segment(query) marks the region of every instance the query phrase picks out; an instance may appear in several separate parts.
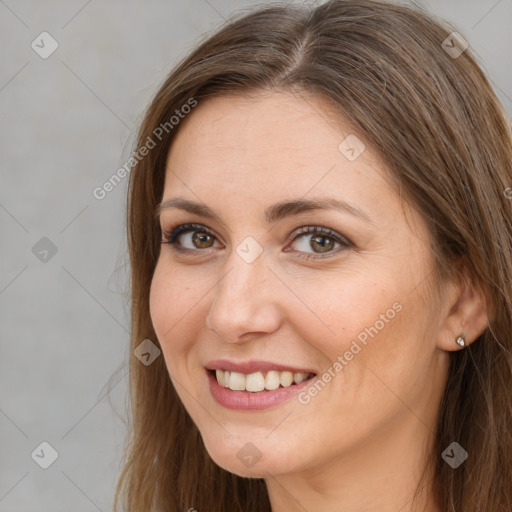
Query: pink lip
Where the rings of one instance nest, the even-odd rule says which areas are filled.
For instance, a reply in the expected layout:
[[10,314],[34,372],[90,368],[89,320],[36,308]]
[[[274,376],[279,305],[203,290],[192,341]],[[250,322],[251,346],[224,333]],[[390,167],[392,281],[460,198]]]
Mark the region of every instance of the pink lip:
[[228,360],[215,360],[210,362],[206,365],[206,369],[210,370],[214,370],[218,369],[247,374],[258,372],[267,372],[272,370],[281,371],[289,371],[293,373],[316,373],[310,369],[297,368],[281,364],[257,360],[236,363]]
[[240,410],[261,410],[277,406],[289,399],[295,396],[306,386],[311,384],[311,378],[298,384],[293,384],[287,388],[280,387],[274,390],[267,390],[260,392],[234,391],[220,385],[215,377],[210,370],[219,369],[244,373],[253,373],[259,371],[263,372],[271,370],[310,373],[315,373],[308,370],[294,368],[282,365],[259,361],[253,361],[245,363],[235,363],[227,361],[217,360],[207,364],[207,375],[210,391],[214,399],[221,405],[229,409]]
[[293,384],[286,388],[278,388],[275,390],[268,390],[260,392],[236,391],[221,386],[217,381],[216,377],[207,371],[207,376],[209,383],[210,391],[214,399],[221,405],[229,409],[242,410],[260,410],[265,409],[279,405],[298,394],[303,388],[311,383],[311,378],[298,384]]

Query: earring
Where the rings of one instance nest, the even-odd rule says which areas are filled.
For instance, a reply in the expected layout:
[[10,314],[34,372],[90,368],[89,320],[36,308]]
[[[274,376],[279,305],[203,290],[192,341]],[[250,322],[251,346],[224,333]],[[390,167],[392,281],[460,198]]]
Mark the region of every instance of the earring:
[[461,334],[456,338],[456,342],[460,347],[464,347],[465,345],[465,338],[463,334]]

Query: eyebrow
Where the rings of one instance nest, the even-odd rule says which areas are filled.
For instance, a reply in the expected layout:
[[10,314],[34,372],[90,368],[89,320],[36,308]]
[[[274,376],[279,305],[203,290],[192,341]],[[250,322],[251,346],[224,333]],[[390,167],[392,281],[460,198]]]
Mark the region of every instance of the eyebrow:
[[[297,215],[307,211],[318,210],[325,210],[334,209],[351,215],[359,218],[370,224],[375,225],[375,223],[368,214],[354,205],[344,201],[330,197],[319,197],[321,198],[307,199],[300,198],[277,203],[268,207],[264,213],[264,217],[268,224],[273,224],[287,217]],[[176,197],[165,200],[156,206],[155,217],[159,218],[162,212],[167,209],[174,208],[180,209],[218,222],[223,224],[222,219],[206,204],[193,201],[180,197]]]

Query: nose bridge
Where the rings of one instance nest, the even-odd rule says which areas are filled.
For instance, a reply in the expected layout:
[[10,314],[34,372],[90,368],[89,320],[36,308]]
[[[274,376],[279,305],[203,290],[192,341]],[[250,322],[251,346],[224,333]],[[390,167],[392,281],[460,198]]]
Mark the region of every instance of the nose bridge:
[[214,289],[214,297],[207,318],[207,326],[216,332],[224,341],[237,342],[242,335],[249,332],[271,332],[278,328],[280,320],[275,301],[276,294],[271,291],[273,274],[267,267],[266,259],[261,254],[254,259],[244,257],[248,254],[243,252],[247,247],[242,243],[231,255],[226,265],[226,273]]

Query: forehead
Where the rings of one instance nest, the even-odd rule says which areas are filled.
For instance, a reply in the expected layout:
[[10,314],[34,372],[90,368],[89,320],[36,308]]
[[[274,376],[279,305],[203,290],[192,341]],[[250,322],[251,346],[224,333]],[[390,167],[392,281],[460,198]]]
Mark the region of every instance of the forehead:
[[[382,162],[368,145],[355,138],[349,122],[336,112],[321,98],[303,94],[299,95],[285,92],[266,92],[257,94],[222,96],[203,100],[182,123],[170,149],[167,161],[166,187],[184,191],[185,187],[201,188],[214,185],[248,190],[257,190],[260,195],[285,189],[296,196],[322,189],[341,192],[345,189],[370,188],[385,186],[389,179]],[[359,141],[358,151],[364,148],[362,154],[352,161],[345,154],[347,142]]]
[[236,95],[216,97],[202,100],[181,126],[173,145],[178,146],[186,139],[185,144],[194,146],[196,150],[192,156],[200,158],[205,155],[200,146],[206,145],[210,148],[230,150],[228,155],[231,159],[235,152],[256,154],[259,162],[266,159],[273,161],[280,154],[285,154],[295,160],[300,160],[299,155],[317,156],[328,147],[337,151],[337,142],[347,129],[338,114],[337,126],[334,122],[334,116],[320,98],[280,92],[266,92],[248,96]]

